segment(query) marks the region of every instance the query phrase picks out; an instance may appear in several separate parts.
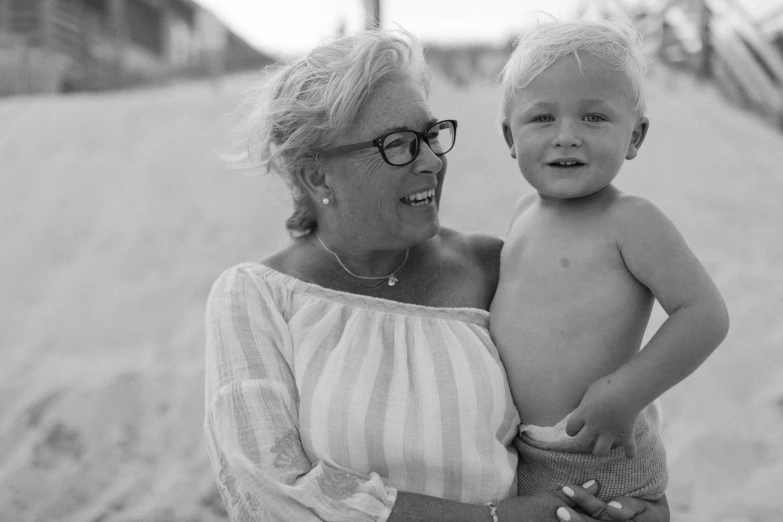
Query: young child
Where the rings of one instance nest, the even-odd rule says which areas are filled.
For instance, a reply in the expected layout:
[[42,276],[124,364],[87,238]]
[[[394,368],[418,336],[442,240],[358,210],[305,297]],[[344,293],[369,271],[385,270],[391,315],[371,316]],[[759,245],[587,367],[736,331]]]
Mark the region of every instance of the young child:
[[[653,500],[663,496],[667,482],[664,452],[656,424],[645,407],[696,369],[727,335],[728,313],[718,289],[672,223],[651,202],[622,192],[612,185],[625,159],[635,159],[648,131],[642,79],[646,63],[637,31],[616,21],[547,22],[524,33],[503,74],[504,114],[502,129],[512,157],[536,192],[519,200],[501,256],[500,282],[491,309],[491,332],[506,368],[514,400],[523,421],[517,443],[520,453],[519,494],[597,479],[600,485],[599,497],[606,501],[623,495]],[[658,300],[669,317],[642,350],[640,350],[654,299]]]

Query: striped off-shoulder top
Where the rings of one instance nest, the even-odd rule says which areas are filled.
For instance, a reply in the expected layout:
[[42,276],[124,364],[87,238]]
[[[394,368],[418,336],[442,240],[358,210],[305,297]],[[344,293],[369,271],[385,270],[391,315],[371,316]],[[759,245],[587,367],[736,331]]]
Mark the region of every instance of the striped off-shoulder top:
[[516,493],[516,452],[511,444],[519,424],[504,370],[488,331],[489,313],[479,309],[426,307],[336,291],[308,283],[256,263],[245,263],[225,271],[213,285],[206,312],[206,438],[216,480],[232,521],[283,520],[386,521],[399,489],[469,503],[497,502]]

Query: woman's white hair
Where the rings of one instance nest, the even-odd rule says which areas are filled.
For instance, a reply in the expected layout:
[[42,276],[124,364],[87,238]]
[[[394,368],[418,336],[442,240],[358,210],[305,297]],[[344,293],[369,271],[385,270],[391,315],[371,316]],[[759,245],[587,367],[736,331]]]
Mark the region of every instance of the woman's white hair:
[[263,172],[273,172],[281,176],[291,189],[295,213],[285,222],[291,236],[298,237],[311,233],[317,226],[313,203],[298,178],[308,165],[318,166],[322,160],[316,153],[335,144],[340,136],[346,133],[354,123],[358,113],[371,95],[375,87],[385,80],[398,77],[411,78],[429,94],[430,79],[422,48],[417,39],[404,29],[367,31],[320,45],[303,57],[291,63],[279,63],[268,68],[268,76],[250,91],[251,105],[243,131],[246,147],[243,153],[245,162]]
[[591,20],[559,21],[555,20],[533,25],[523,30],[518,40],[517,45],[501,74],[501,83],[504,115],[510,109],[518,92],[526,87],[537,77],[557,62],[569,56],[574,57],[581,67],[580,53],[593,55],[611,69],[623,72],[628,80],[628,93],[632,110],[644,116],[646,108],[643,79],[649,60],[643,52],[641,36],[635,28],[627,23],[615,20]]

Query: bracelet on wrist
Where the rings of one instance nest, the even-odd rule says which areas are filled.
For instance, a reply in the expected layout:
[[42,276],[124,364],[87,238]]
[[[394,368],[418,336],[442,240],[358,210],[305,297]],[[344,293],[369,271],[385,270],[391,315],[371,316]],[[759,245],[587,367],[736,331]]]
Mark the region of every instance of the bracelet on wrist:
[[489,508],[490,512],[490,516],[492,517],[492,522],[499,522],[499,519],[497,515],[497,507],[492,503],[490,502],[485,505]]

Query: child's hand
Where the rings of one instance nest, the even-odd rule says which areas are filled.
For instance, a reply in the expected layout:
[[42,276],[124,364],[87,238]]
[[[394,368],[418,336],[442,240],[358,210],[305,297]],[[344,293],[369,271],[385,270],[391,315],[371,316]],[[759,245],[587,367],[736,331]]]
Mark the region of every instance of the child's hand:
[[639,410],[633,405],[628,403],[613,383],[613,376],[609,375],[598,380],[591,384],[578,407],[571,415],[566,426],[566,433],[570,436],[574,437],[577,444],[586,451],[593,447],[592,453],[597,456],[604,456],[608,454],[614,441],[618,438],[622,444],[626,458],[634,458],[636,454],[636,446],[634,438],[634,427]]

